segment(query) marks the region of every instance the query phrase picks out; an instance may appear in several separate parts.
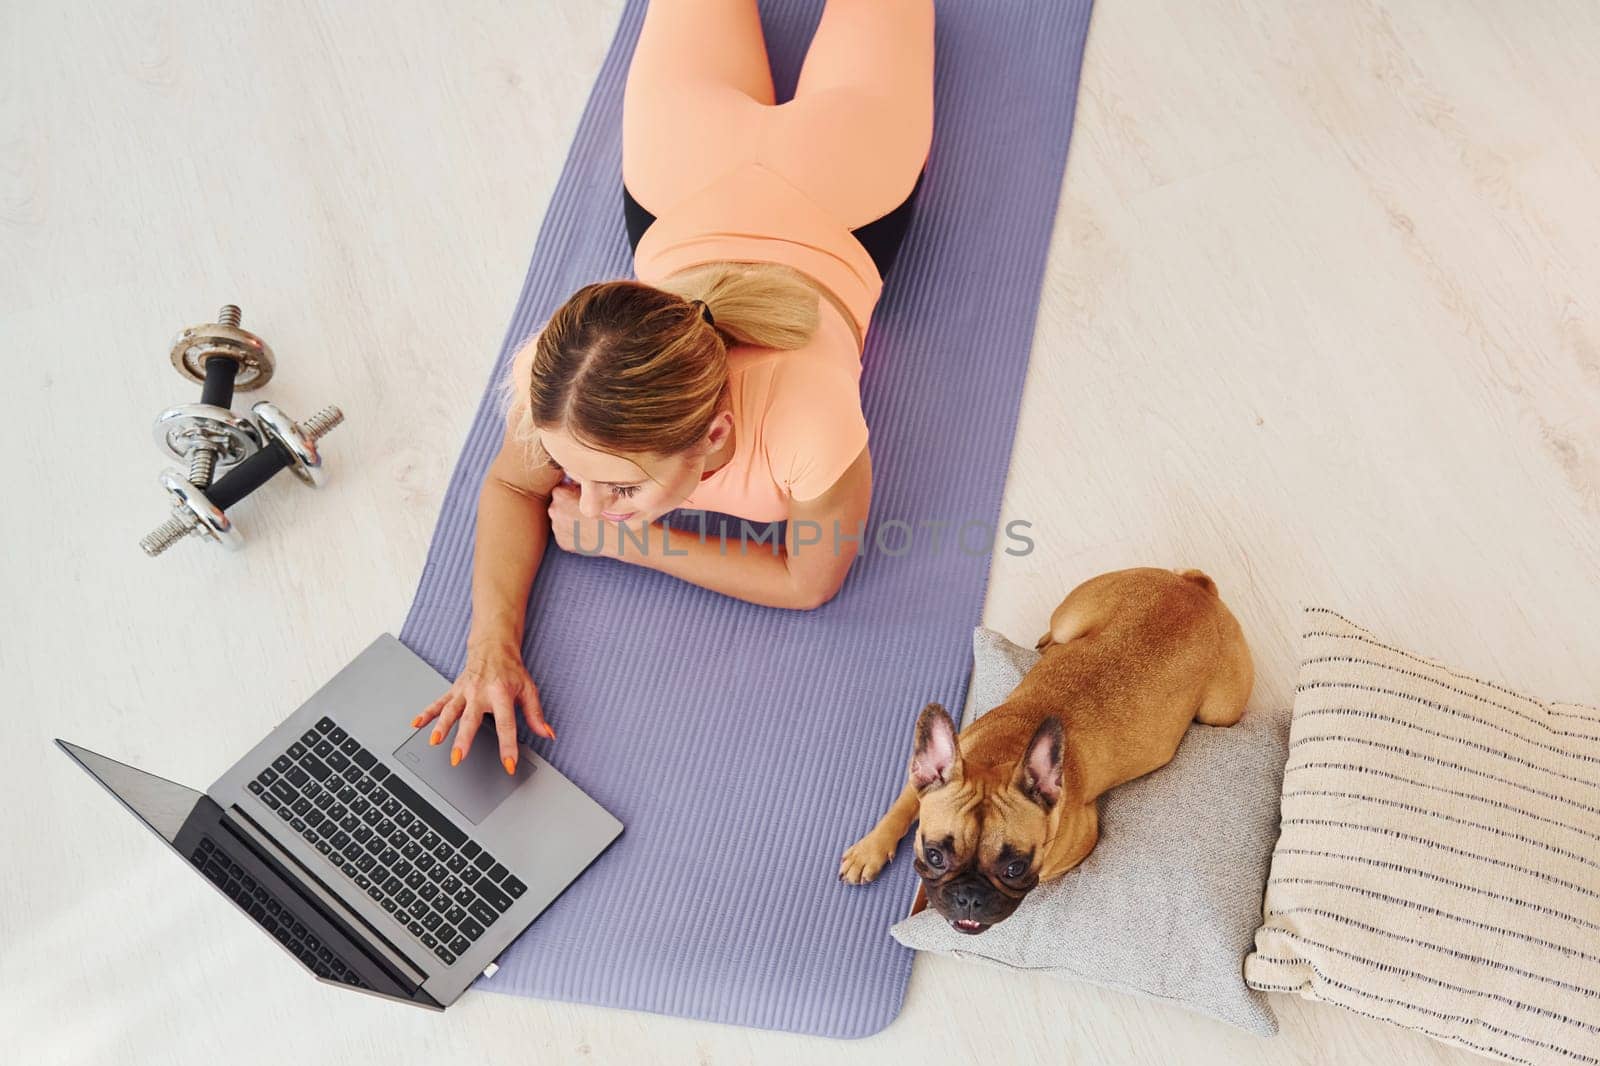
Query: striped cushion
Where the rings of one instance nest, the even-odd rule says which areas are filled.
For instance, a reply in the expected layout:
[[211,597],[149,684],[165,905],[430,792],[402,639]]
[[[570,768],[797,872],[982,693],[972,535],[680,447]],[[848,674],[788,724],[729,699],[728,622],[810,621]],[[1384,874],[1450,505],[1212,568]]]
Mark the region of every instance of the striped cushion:
[[1280,826],[1253,951],[1244,960],[1245,981],[1255,989],[1297,993],[1419,1031],[1446,1043],[1512,1061],[1531,1063],[1600,1062],[1600,709],[1540,702],[1394,647],[1330,610],[1304,609],[1300,669],[1283,784]]

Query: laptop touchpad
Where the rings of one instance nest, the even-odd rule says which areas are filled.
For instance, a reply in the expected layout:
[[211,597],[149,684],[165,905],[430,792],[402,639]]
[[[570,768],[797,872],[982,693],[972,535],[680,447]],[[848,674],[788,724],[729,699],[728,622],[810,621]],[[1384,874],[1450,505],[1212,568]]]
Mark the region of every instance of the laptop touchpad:
[[474,824],[479,823],[523,782],[533,775],[535,759],[520,744],[515,776],[507,775],[501,763],[492,720],[487,720],[475,736],[470,749],[459,765],[452,767],[449,758],[453,733],[438,745],[429,745],[430,729],[419,729],[394,751],[394,756]]

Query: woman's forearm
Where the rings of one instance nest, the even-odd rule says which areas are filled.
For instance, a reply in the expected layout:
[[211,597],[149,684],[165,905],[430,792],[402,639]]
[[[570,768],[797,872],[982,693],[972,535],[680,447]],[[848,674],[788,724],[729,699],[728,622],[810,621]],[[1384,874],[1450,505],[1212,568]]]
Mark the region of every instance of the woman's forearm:
[[722,594],[764,606],[803,610],[818,606],[801,591],[789,569],[786,546],[773,542],[748,548],[743,540],[724,543],[719,539],[703,539],[699,533],[675,529],[655,521],[649,531],[648,551],[641,554],[632,541],[621,552],[621,558]]
[[530,590],[549,540],[548,501],[539,496],[525,493],[490,474],[486,477],[478,499],[472,583],[472,621],[467,643],[507,644],[520,650]]

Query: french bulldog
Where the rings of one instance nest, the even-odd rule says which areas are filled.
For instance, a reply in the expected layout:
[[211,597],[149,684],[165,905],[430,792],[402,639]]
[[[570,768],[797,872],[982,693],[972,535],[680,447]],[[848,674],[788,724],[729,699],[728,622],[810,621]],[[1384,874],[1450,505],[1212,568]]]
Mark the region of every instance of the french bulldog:
[[1192,721],[1227,727],[1241,719],[1255,678],[1252,659],[1241,630],[1210,578],[1200,571],[1141,567],[1103,573],[1076,586],[1052,613],[1048,630],[1034,645],[1043,655],[1005,699],[959,733],[944,706],[929,702],[916,719],[905,787],[873,829],[843,853],[839,879],[856,885],[876,879],[915,820],[921,824],[913,844],[914,868],[923,882],[918,895],[962,933],[979,934],[1008,917],[1032,888],[1060,877],[1088,857],[1099,837],[1098,798],[1107,790],[1159,768],[1171,760]]

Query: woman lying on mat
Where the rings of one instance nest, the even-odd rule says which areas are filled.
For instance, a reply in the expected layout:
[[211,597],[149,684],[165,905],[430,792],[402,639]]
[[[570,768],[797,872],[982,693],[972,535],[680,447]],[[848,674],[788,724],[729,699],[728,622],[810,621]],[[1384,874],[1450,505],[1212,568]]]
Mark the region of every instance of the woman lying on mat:
[[[813,609],[835,596],[855,558],[871,498],[871,466],[859,387],[863,339],[907,224],[930,150],[933,124],[933,8],[931,0],[828,0],[801,69],[793,99],[777,105],[756,0],[651,0],[632,56],[623,102],[623,213],[638,279],[594,283],[578,289],[519,351],[511,364],[505,437],[479,494],[467,665],[450,690],[416,718],[414,726],[438,719],[430,739],[439,744],[459,718],[452,763],[466,753],[484,717],[492,714],[506,771],[514,773],[516,703],[535,733],[554,739],[522,657],[526,603],[551,531],[560,548],[645,566],[739,599],[777,608]],[[715,511],[760,522],[788,521],[788,543],[746,552],[655,521],[679,508]]]

